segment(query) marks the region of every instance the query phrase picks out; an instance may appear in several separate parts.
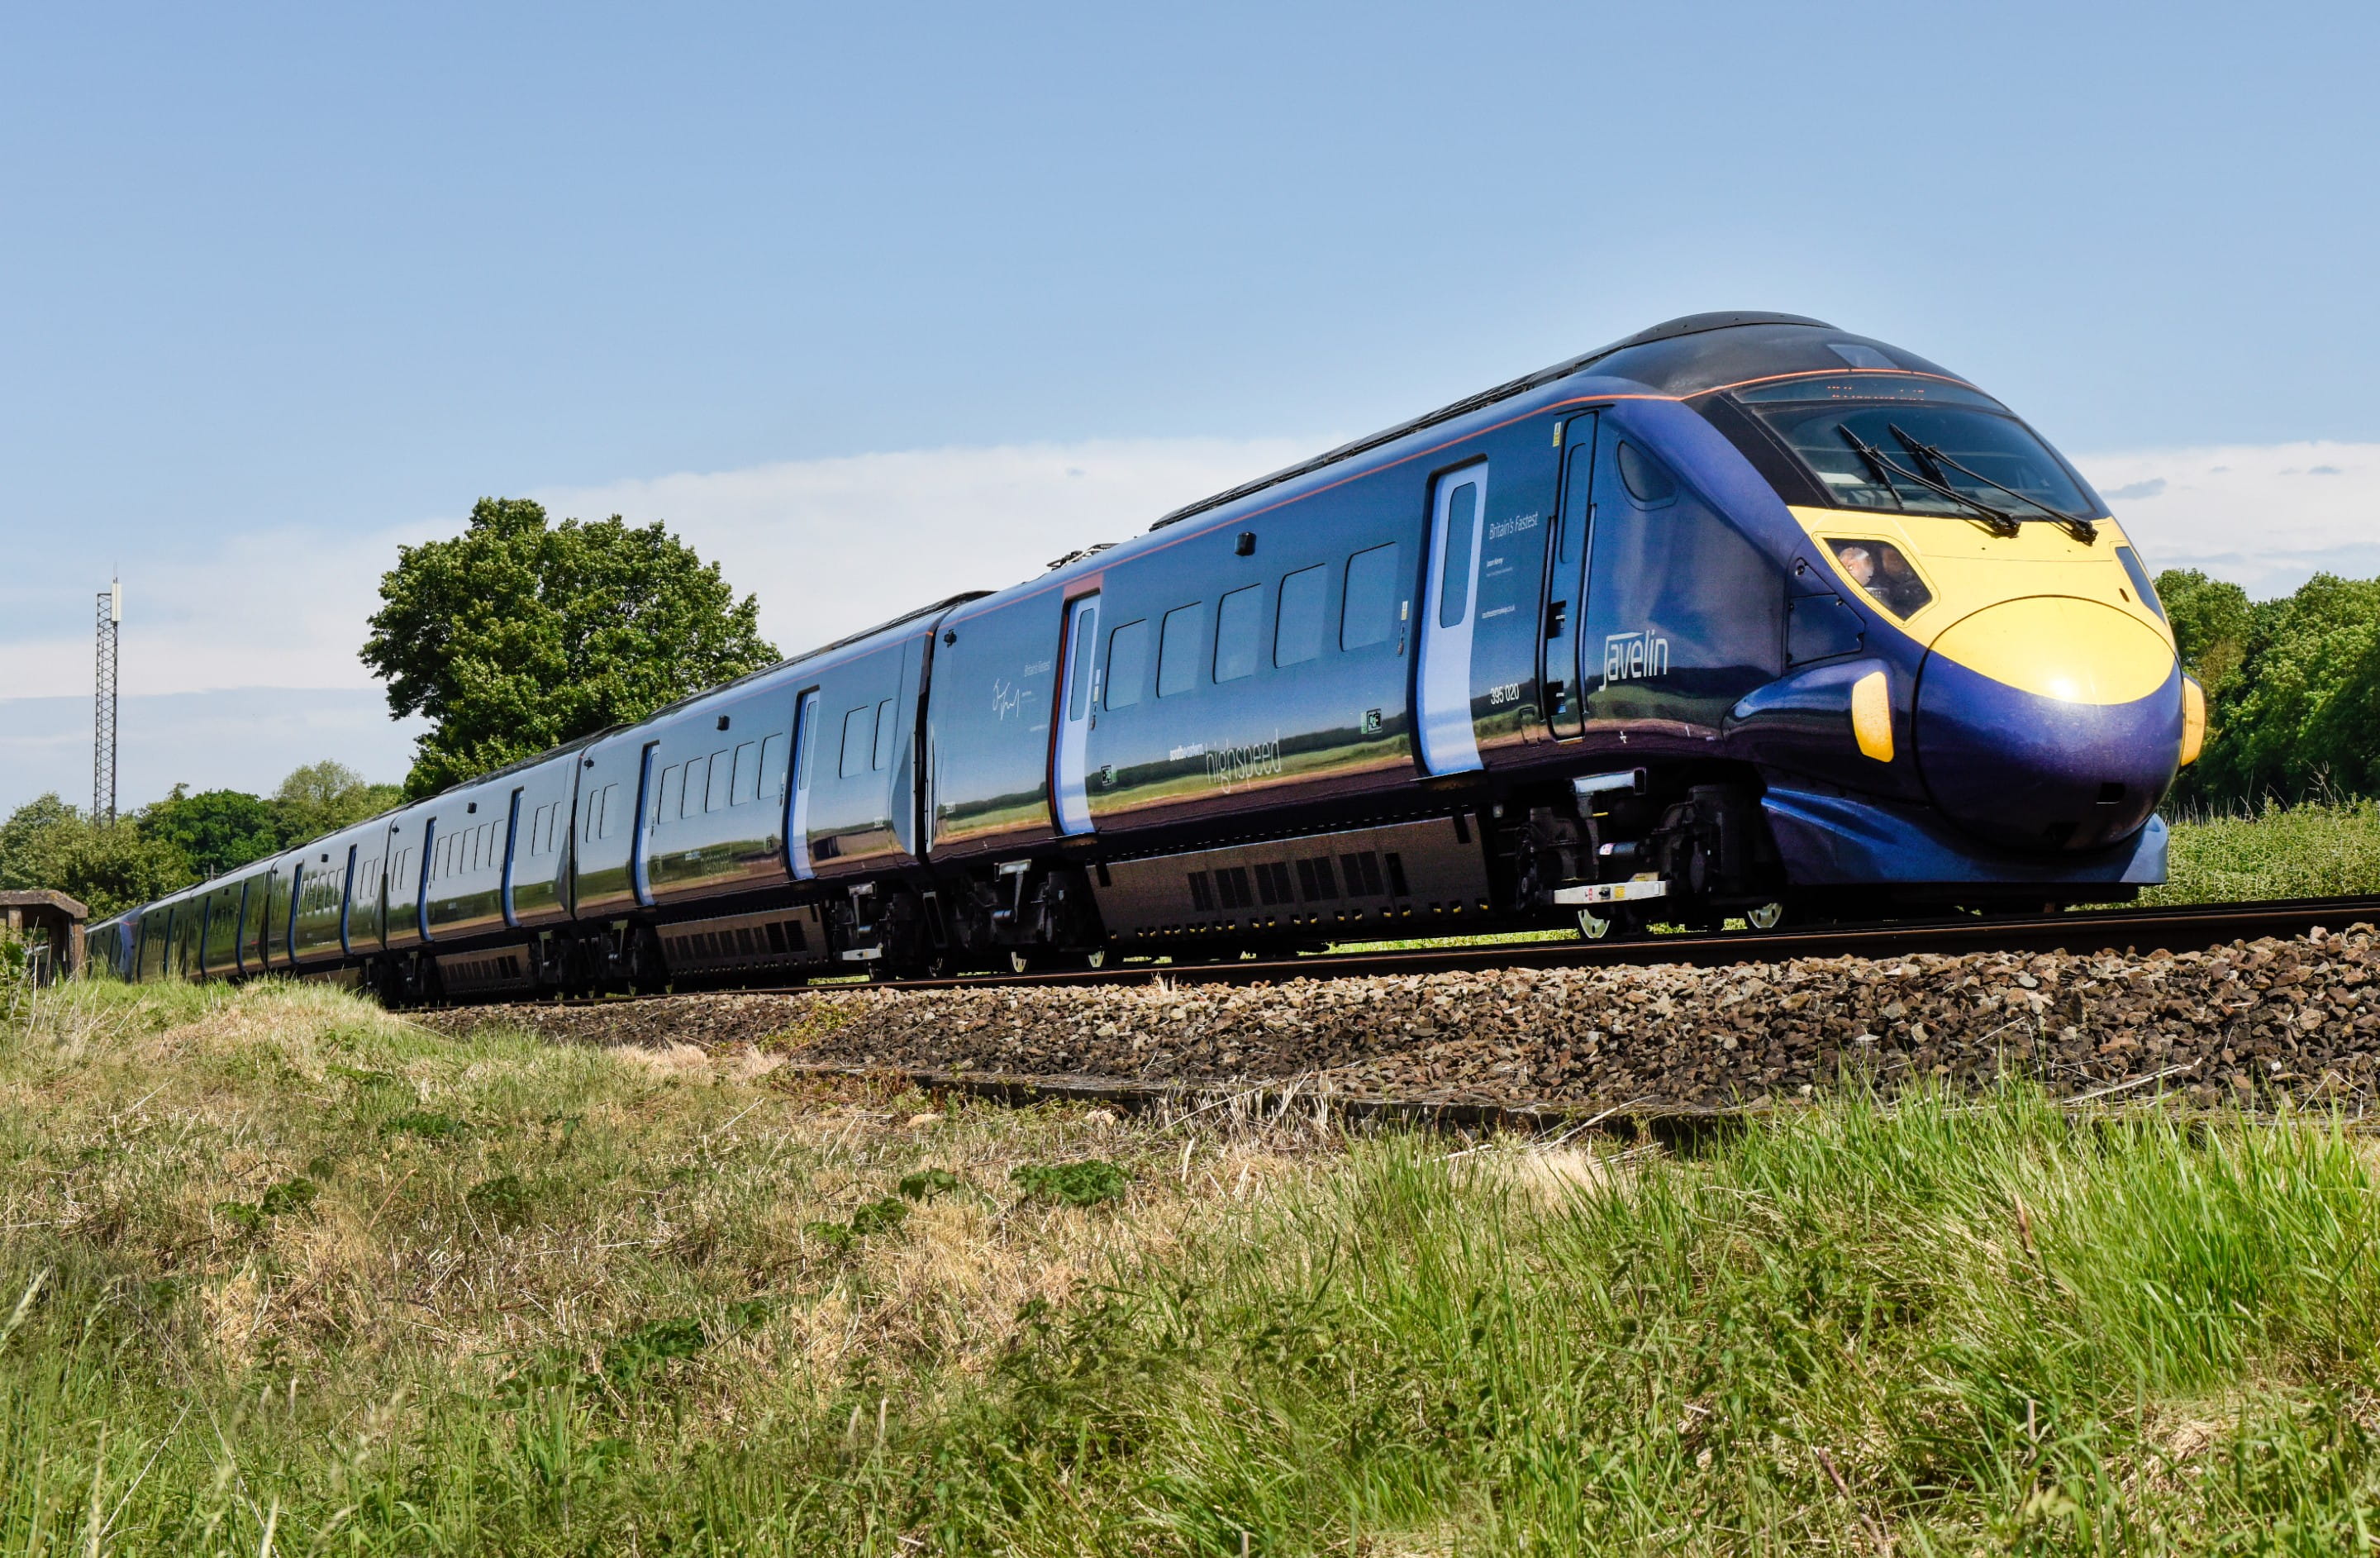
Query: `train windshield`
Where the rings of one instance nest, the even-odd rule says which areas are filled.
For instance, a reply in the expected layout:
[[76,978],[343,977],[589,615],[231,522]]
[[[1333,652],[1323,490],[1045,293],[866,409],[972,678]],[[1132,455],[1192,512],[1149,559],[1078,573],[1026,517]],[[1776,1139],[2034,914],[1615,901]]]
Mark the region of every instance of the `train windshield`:
[[1915,376],[1863,373],[1792,380],[1740,390],[1735,396],[1813,470],[1837,507],[1956,516],[2004,526],[2028,520],[2070,523],[2088,520],[2096,505],[2057,456],[1994,399],[1963,386]]

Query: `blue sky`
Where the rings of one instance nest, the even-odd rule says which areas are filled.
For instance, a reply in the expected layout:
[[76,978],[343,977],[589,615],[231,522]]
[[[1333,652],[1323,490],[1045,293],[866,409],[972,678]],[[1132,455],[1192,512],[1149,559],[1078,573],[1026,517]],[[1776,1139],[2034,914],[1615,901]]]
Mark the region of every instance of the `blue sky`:
[[[1171,502],[1679,313],[1735,306],[1802,311],[1912,346],[1998,392],[2077,457],[2168,485],[2125,516],[2153,546],[2278,581],[2375,534],[2380,405],[2367,384],[2380,342],[2380,111],[2369,83],[2380,12],[2339,6],[1575,5],[1089,7],[14,6],[0,14],[0,805],[43,781],[7,700],[75,696],[86,684],[91,593],[117,564],[128,582],[127,686],[157,697],[287,685],[371,697],[352,649],[397,542],[453,530],[478,494],[530,493],[669,520],[727,566],[788,650],[948,584],[1006,583],[1072,542],[1140,526]],[[127,801],[174,779],[269,785],[282,767],[330,754],[394,778],[405,733],[341,719],[283,737],[156,743]],[[2225,495],[2188,473],[2237,474],[2236,450],[2271,480]]]

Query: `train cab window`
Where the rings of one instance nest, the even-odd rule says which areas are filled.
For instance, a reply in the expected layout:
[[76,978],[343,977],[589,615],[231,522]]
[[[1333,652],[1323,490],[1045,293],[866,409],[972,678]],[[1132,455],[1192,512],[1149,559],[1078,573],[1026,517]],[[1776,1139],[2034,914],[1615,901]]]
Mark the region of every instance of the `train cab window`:
[[1200,601],[1166,613],[1161,622],[1156,694],[1161,698],[1192,690],[1196,685],[1199,646],[1204,628],[1204,603]]
[[615,810],[613,797],[619,786],[616,783],[602,787],[596,798],[596,837],[608,838],[613,834]]
[[874,750],[870,766],[873,771],[883,771],[890,765],[896,731],[895,724],[892,717],[892,700],[879,701],[876,712]]
[[1225,594],[1219,601],[1213,662],[1213,679],[1219,684],[1246,677],[1257,670],[1260,655],[1261,633],[1262,586],[1253,584]]
[[789,740],[784,734],[771,734],[762,743],[759,762],[759,794],[763,798],[771,798],[782,794]]
[[757,792],[757,743],[747,742],[738,745],[734,751],[731,805],[742,805],[754,799]]
[[683,765],[673,765],[663,770],[659,788],[655,817],[658,824],[677,821],[682,801],[685,771]]
[[1661,462],[1632,443],[1623,440],[1617,445],[1616,461],[1622,482],[1639,505],[1646,508],[1661,506],[1673,500],[1678,491],[1675,480]]
[[1140,701],[1147,677],[1148,625],[1143,618],[1118,627],[1111,632],[1102,697],[1103,707],[1111,710],[1125,708]]
[[1301,663],[1317,659],[1320,651],[1328,584],[1325,567],[1319,565],[1286,575],[1280,583],[1273,660],[1277,668]]
[[2161,618],[2167,615],[2148,573],[2134,550],[2129,546],[2120,546],[2116,549],[2116,554],[2132,583],[2139,602]]
[[1888,542],[1867,539],[1828,541],[1840,566],[1853,584],[1896,617],[1906,618],[1927,604],[1934,596],[1899,549]]
[[730,803],[731,783],[733,773],[731,751],[723,749],[711,754],[709,769],[705,809],[710,811],[724,810]]
[[1388,641],[1395,631],[1400,596],[1399,543],[1392,542],[1354,554],[1347,562],[1341,631],[1341,648],[1354,651]]
[[1865,373],[1801,377],[1737,391],[1734,397],[1797,456],[1820,484],[1833,507],[1913,512],[1998,522],[2049,522],[2093,516],[2097,510],[2063,462],[2026,427],[1988,396],[1969,387],[1915,374]]
[[866,770],[874,745],[876,707],[871,704],[848,711],[844,724],[839,770],[840,776],[849,778]]

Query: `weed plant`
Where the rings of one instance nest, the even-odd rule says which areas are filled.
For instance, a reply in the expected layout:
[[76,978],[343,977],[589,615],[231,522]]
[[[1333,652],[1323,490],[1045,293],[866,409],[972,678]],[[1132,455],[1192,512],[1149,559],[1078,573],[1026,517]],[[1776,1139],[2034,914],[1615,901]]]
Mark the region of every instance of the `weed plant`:
[[[447,1041],[322,989],[122,989],[47,992],[0,1040],[0,1549],[10,1553],[1316,1553],[2328,1552],[2369,1545],[2380,1495],[2380,1211],[2369,1147],[2335,1120],[2134,1113],[2074,1122],[2036,1094],[1838,1101],[1686,1149],[1342,1134],[1326,1123],[1122,1120],[1072,1107],[1005,1112],[769,1074],[766,1056],[549,1048],[498,1029]],[[1062,1168],[1101,1199],[1028,1190]],[[381,1127],[426,1114],[468,1123],[460,1133]]]

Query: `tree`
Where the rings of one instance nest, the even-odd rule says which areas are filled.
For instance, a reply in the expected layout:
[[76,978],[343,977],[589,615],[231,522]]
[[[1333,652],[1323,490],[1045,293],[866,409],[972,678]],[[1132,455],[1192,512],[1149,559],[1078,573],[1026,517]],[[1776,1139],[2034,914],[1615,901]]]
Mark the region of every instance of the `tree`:
[[363,821],[395,806],[404,797],[401,785],[370,784],[355,771],[334,761],[327,761],[297,768],[282,782],[271,802],[284,846],[308,841]]
[[148,835],[130,819],[109,823],[86,817],[52,793],[23,805],[0,826],[0,889],[47,888],[64,892],[87,905],[95,918],[106,918],[124,909],[163,896],[196,879],[189,862],[174,845]]
[[198,878],[211,877],[276,852],[285,843],[279,816],[270,803],[249,793],[223,789],[189,794],[187,785],[176,784],[167,797],[139,812],[135,824],[145,836],[175,846],[188,861]]
[[619,518],[549,525],[543,506],[528,500],[480,499],[462,537],[401,549],[398,566],[384,577],[362,658],[385,681],[392,715],[425,714],[434,725],[419,741],[405,790],[415,797],[611,724],[634,722],[672,700],[771,663],[777,651],[758,635],[756,599],[736,600],[715,564],[707,565],[659,523],[634,529]]
[[2193,783],[2196,792],[2219,802],[2254,804],[2268,795],[2293,801],[2326,793],[2370,794],[2380,788],[2380,580],[2351,580],[2319,574],[2287,599],[2257,603],[2249,609],[2240,664],[2210,708],[2210,725],[2216,730]]
[[2183,666],[2199,680],[2211,703],[2220,699],[2241,667],[2252,628],[2252,608],[2245,590],[2236,584],[2211,578],[2202,571],[2168,569],[2156,578],[2155,590],[2171,625]]

